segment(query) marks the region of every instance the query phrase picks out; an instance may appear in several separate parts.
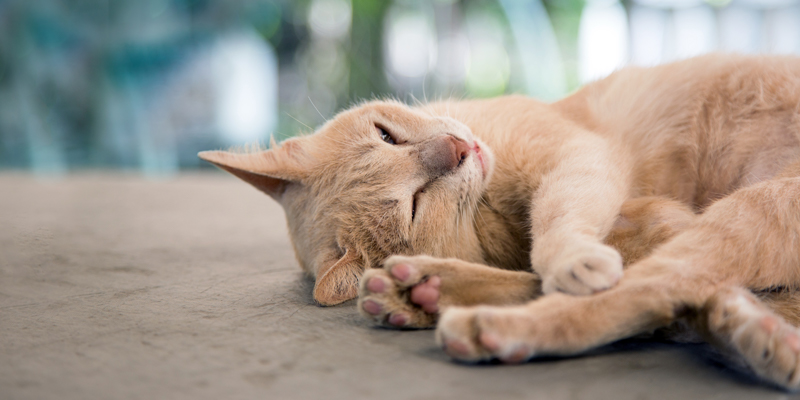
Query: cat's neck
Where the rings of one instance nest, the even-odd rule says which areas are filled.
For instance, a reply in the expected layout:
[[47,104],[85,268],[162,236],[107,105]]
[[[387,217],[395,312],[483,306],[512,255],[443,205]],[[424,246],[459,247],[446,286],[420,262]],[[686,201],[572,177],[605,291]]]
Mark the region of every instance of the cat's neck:
[[516,219],[499,211],[491,205],[491,200],[485,199],[478,205],[474,222],[474,226],[486,264],[507,269],[524,270],[531,270],[529,254],[531,249],[531,242],[529,238],[530,227],[520,221],[527,221],[527,219]]

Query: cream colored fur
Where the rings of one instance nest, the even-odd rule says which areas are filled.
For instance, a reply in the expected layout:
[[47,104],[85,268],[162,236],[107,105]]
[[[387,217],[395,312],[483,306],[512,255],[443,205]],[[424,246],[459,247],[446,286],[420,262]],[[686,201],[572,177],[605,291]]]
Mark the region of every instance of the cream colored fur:
[[392,101],[373,101],[343,112],[312,135],[290,139],[266,152],[204,152],[199,155],[271,195],[284,206],[299,265],[316,278],[314,298],[328,306],[359,296],[359,310],[377,323],[410,327],[437,326],[437,338],[451,357],[472,362],[495,358],[513,363],[544,354],[570,354],[685,319],[709,340],[739,353],[757,374],[782,386],[800,385],[800,312],[800,226],[800,59],[712,55],[652,68],[626,68],[551,105],[520,96],[470,101],[447,101],[411,107]]

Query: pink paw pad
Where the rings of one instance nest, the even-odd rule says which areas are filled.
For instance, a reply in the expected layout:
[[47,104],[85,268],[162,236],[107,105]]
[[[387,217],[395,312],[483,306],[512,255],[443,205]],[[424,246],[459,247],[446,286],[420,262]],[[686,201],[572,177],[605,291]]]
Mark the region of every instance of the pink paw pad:
[[372,315],[376,315],[380,314],[382,310],[382,306],[378,303],[372,300],[367,300],[363,303],[362,307],[366,312]]
[[438,312],[438,306],[437,304],[440,296],[439,287],[441,284],[441,278],[437,276],[434,276],[422,283],[412,288],[411,293],[411,302],[420,306],[425,312],[433,314]]
[[466,357],[470,355],[470,350],[468,346],[464,343],[458,340],[452,339],[445,339],[443,342],[443,350],[448,354],[455,357]]
[[525,361],[529,358],[529,352],[525,347],[520,347],[508,356],[501,359],[504,363],[512,364],[516,364],[521,363]]
[[411,275],[411,266],[407,264],[399,264],[391,267],[391,274],[397,279],[401,281],[406,281]]
[[402,314],[393,314],[389,317],[388,321],[391,325],[398,326],[403,326],[406,324],[407,320],[406,316]]
[[484,332],[479,335],[479,339],[482,346],[488,350],[494,353],[499,351],[501,346],[500,339],[496,335],[489,333]]
[[382,278],[376,277],[372,277],[367,283],[367,288],[370,292],[375,293],[383,293],[385,289],[385,283]]

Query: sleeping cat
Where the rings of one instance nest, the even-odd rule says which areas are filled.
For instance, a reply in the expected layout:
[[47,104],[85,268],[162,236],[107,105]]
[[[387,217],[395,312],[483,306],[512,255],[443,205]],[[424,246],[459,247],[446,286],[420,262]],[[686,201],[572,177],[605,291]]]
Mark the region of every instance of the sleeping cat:
[[392,101],[372,101],[341,113],[314,134],[290,139],[265,151],[199,153],[202,157],[248,182],[283,204],[297,260],[316,280],[313,297],[322,305],[333,305],[359,296],[358,309],[366,318],[391,327],[436,327],[436,338],[450,357],[464,361],[499,360],[516,363],[541,355],[567,355],[684,320],[713,343],[738,352],[758,375],[787,388],[800,386],[800,294],[794,294],[800,283],[800,59],[711,55],[656,67],[623,69],[551,105],[520,96],[470,101],[445,101],[411,107]]

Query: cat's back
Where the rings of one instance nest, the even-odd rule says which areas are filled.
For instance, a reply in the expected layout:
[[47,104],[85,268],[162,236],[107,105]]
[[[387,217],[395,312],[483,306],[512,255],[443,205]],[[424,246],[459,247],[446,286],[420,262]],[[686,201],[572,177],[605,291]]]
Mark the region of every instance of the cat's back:
[[618,144],[621,158],[629,159],[635,167],[635,193],[642,195],[664,195],[701,207],[747,182],[753,183],[770,177],[796,156],[800,141],[797,113],[800,102],[800,58],[787,56],[751,56],[712,54],[654,67],[629,67],[588,85],[562,100],[549,104],[522,96],[505,96],[494,99],[444,102],[433,107],[438,114],[451,116],[463,122],[498,152],[498,177],[508,177],[498,186],[519,188],[508,198],[519,199],[532,188],[519,186],[520,182],[536,182],[535,177],[548,170],[557,161],[556,151],[570,127],[578,126],[597,133]]
[[800,154],[800,128],[797,123],[797,111],[800,104],[800,58],[789,56],[752,56],[712,54],[651,68],[626,68],[586,87],[556,105],[572,118],[613,140],[623,143],[635,160],[637,184],[642,194],[665,195],[691,203],[700,208],[742,186],[770,178]]
[[557,103],[556,107],[563,110],[579,122],[603,130],[612,130],[619,135],[641,130],[690,124],[704,116],[703,112],[715,107],[727,107],[729,112],[743,112],[784,107],[800,100],[800,58],[791,56],[747,56],[732,54],[711,54],[653,67],[627,67],[616,72],[604,79],[587,85],[576,93]]

